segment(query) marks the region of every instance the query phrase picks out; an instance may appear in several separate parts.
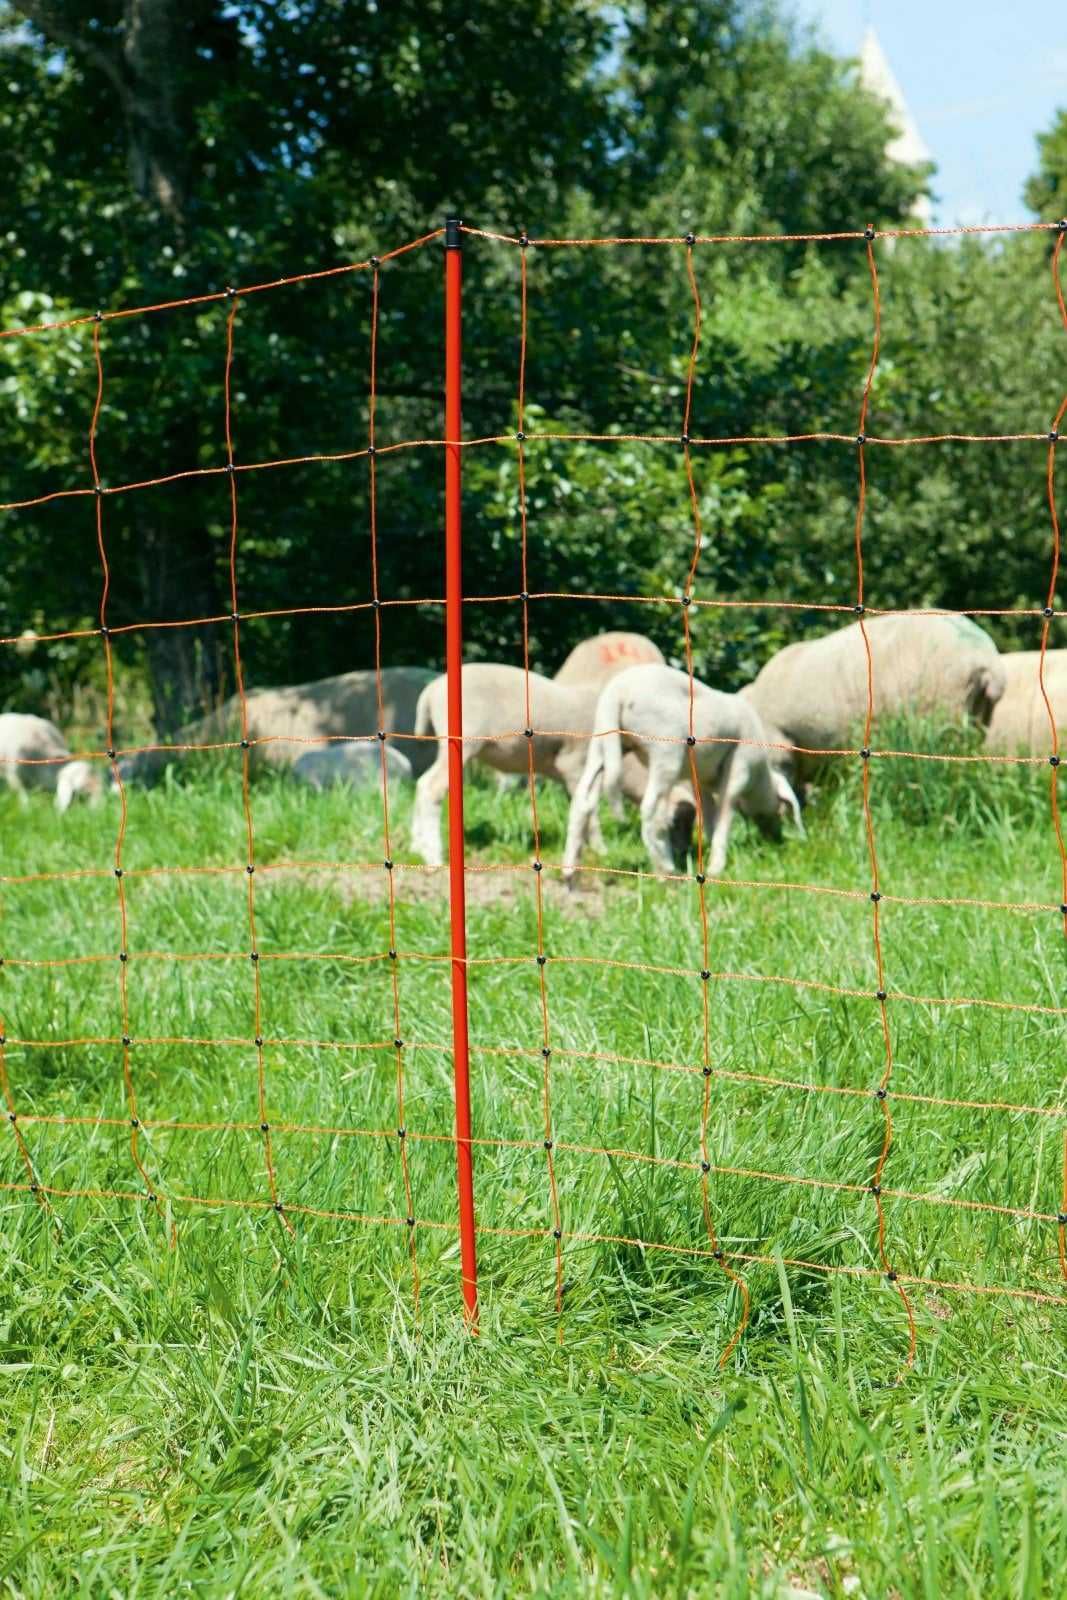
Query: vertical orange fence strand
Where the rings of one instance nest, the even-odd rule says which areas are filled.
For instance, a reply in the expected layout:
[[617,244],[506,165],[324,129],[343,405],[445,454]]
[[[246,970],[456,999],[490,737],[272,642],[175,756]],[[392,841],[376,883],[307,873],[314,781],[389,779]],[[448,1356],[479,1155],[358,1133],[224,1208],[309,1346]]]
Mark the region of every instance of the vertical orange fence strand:
[[[544,942],[544,902],[542,841],[537,799],[530,679],[529,612],[528,517],[525,444],[526,370],[528,339],[528,237],[520,235],[520,340],[517,407],[517,449],[518,505],[520,521],[521,589],[524,690],[524,728],[527,750],[527,780],[531,812],[537,945],[535,958],[539,994],[542,1070],[542,1104],[543,1142],[549,1190],[549,1202],[555,1264],[555,1307],[558,1318],[562,1314],[564,1289],[562,1219],[555,1162],[555,1146],[551,1086],[552,1050],[546,970],[548,960]],[[562,1338],[562,1323],[556,1330]]]
[[866,704],[863,747],[861,751],[863,817],[871,874],[870,897],[879,1012],[884,1051],[884,1066],[876,1092],[883,1119],[883,1140],[869,1188],[876,1207],[878,1250],[886,1280],[896,1288],[908,1321],[908,1345],[905,1366],[908,1370],[914,1364],[917,1338],[913,1307],[888,1254],[882,1192],[882,1178],[893,1139],[892,1116],[888,1096],[894,1065],[892,1041],[887,1010],[886,977],[880,926],[881,893],[878,857],[870,798],[871,744],[876,704],[873,659],[865,618],[863,539],[867,489],[866,460],[866,428],[871,392],[879,358],[881,337],[881,307],[879,283],[873,245],[874,229],[869,226],[866,231],[866,256],[871,280],[874,324],[872,350],[861,401],[857,437],[859,487],[855,523],[856,607],[866,658]]
[[226,320],[226,347],[224,385],[224,407],[226,466],[229,483],[230,517],[229,574],[234,671],[240,709],[241,788],[246,840],[247,915],[249,936],[249,954],[253,983],[254,1048],[256,1053],[258,1112],[270,1201],[277,1218],[291,1235],[294,1231],[278,1192],[267,1098],[262,1015],[261,953],[258,947],[256,911],[256,872],[255,835],[251,799],[250,774],[251,747],[246,689],[240,641],[240,614],[238,604],[237,560],[238,556],[238,500],[232,424],[232,374],[234,355],[234,329],[239,299],[236,291],[229,291],[229,308]]
[[382,668],[382,629],[378,550],[376,412],[377,408],[377,365],[380,295],[380,260],[372,258],[371,340],[368,417],[369,518],[377,721],[383,820],[383,865],[387,887],[388,955],[391,983],[393,1042],[395,1056],[397,1132],[415,1316],[419,1313],[420,1282],[416,1244],[416,1218],[408,1152],[405,1104],[404,1060],[405,1046],[401,1020],[394,861],[391,832]]
[[695,811],[696,873],[701,944],[701,1047],[703,1088],[699,1131],[701,1199],[704,1223],[712,1256],[741,1295],[741,1312],[737,1325],[720,1356],[719,1365],[725,1367],[743,1335],[750,1316],[750,1295],[746,1282],[732,1267],[717,1235],[710,1198],[709,1181],[712,1169],[708,1141],[708,1130],[711,1110],[710,981],[710,943],[704,860],[706,824],[696,756],[695,717],[695,676],[690,613],[703,538],[701,513],[692,460],[690,434],[695,380],[702,328],[702,305],[693,262],[694,236],[686,237],[686,272],[693,303],[693,331],[687,373],[681,443],[694,535],[694,544],[681,601],[686,669],[689,681],[688,756]]
[[470,1088],[463,784],[462,597],[462,238],[458,218],[448,218],[445,231],[445,484],[446,640],[448,727],[449,863],[453,1054],[458,1215],[463,1296],[467,1323],[473,1333],[478,1329],[478,1287]]
[[[95,532],[102,577],[102,586],[99,610],[99,629],[104,649],[106,677],[106,754],[118,795],[120,811],[114,854],[113,870],[116,883],[120,942],[118,957],[118,970],[121,1022],[121,1054],[123,1078],[130,1123],[130,1151],[133,1162],[146,1188],[146,1197],[161,1217],[165,1215],[158,1186],[150,1179],[140,1153],[141,1125],[131,1063],[132,1044],[128,984],[129,945],[127,904],[123,860],[128,815],[127,798],[115,746],[115,674],[108,611],[111,577],[104,532],[103,491],[97,460],[97,436],[104,395],[104,375],[100,336],[100,314],[93,322],[92,345],[97,384],[89,434],[89,462],[95,498]],[[171,1235],[173,1243],[175,1226],[172,1220]]]

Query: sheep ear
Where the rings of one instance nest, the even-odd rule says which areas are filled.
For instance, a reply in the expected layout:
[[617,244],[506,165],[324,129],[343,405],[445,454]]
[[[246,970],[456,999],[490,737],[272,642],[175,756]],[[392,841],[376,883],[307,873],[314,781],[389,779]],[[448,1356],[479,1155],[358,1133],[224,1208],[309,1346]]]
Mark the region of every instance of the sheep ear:
[[791,785],[782,773],[775,771],[774,776],[775,788],[779,798],[780,811],[790,811],[800,837],[805,839],[806,835],[802,819],[799,801]]

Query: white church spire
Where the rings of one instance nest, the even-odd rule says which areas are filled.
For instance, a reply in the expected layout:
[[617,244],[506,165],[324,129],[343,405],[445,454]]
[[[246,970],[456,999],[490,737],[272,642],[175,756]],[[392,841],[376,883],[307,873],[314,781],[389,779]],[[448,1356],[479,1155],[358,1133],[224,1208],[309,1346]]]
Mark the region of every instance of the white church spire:
[[[887,103],[894,132],[886,148],[886,154],[890,160],[909,166],[927,163],[932,160],[931,152],[922,137],[908,107],[906,100],[873,27],[868,25],[860,51],[860,81],[867,90]],[[923,195],[916,203],[915,212],[925,225],[930,221],[931,209],[929,198]]]

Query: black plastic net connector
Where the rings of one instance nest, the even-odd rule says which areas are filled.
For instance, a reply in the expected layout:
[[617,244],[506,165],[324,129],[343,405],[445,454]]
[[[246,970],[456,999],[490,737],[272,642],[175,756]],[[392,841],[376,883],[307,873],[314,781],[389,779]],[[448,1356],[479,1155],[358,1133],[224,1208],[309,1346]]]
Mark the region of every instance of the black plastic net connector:
[[691,748],[695,747],[697,741],[694,735],[691,734],[686,737],[686,743],[687,747]]
[[530,739],[534,738],[534,731],[531,727],[527,727],[523,730],[525,738]]
[[241,621],[240,613],[236,611],[230,612],[230,621],[235,624],[237,624]]
[[257,1034],[254,1038],[254,1045],[257,1049],[261,1049],[264,1044],[264,1040],[263,1036]]
[[246,738],[242,738],[239,743],[241,750],[247,750],[250,748],[250,741]]
[[879,1197],[881,1194],[881,1188],[879,1184],[873,1182],[869,1185],[870,1193],[875,1197]]
[[685,236],[685,242],[688,247],[692,248],[696,242],[696,237],[694,232],[688,231]]
[[1059,910],[1061,915],[1067,918],[1067,902],[1063,902],[1065,903],[1061,903]]
[[255,872],[255,867],[254,863],[248,863],[245,868],[247,876],[253,876]]
[[124,950],[119,952],[119,961],[123,964],[127,963],[129,958],[127,951]]
[[1052,620],[1055,616],[1055,612],[1053,606],[1047,606],[1043,608],[1042,614],[1045,619]]
[[702,1069],[702,1075],[706,1078],[710,1078],[713,1073],[713,1069],[709,1066],[704,1066]]
[[398,1139],[403,1140],[406,1138],[406,1128],[400,1126],[396,1131]]
[[686,448],[690,445],[691,439],[689,434],[683,432],[679,438],[679,442],[682,448]]
[[1067,1227],[1067,1212],[1059,1212],[1056,1217],[1057,1225],[1061,1227]]
[[225,290],[225,294],[227,298],[232,299],[236,296],[237,292],[236,287],[228,285]]
[[154,1205],[158,1203],[158,1196],[150,1190],[145,1193],[145,1199],[146,1203]]
[[6,1043],[6,1035],[0,1032],[0,1047]]
[[232,461],[228,461],[225,465],[224,471],[231,475],[235,472],[235,466]]
[[711,1169],[710,1163],[703,1159],[700,1164],[702,1173],[706,1174],[710,1173]]
[[862,761],[869,761],[871,758],[871,751],[869,747],[860,748],[859,755]]
[[866,609],[864,604],[858,602],[853,605],[852,609],[854,614],[861,617],[865,615]]
[[718,1262],[723,1262],[725,1258],[724,1252],[720,1248],[716,1248],[712,1253],[714,1259]]
[[39,1192],[39,1185],[35,1182],[30,1182],[29,1188],[31,1193],[36,1194]]
[[367,447],[366,453],[369,458],[375,458],[378,453],[378,448],[372,444]]
[[[104,491],[104,486],[98,481],[94,483],[94,492],[98,497],[103,495]],[[107,630],[101,629],[102,634]]]
[[268,1122],[264,1121],[260,1125],[260,1130],[262,1133],[266,1133],[270,1131],[270,1126]]
[[103,320],[103,313],[99,308],[93,313],[92,320],[96,323],[101,323]]
[[393,1043],[395,1048],[399,1050],[404,1048],[404,1042],[402,1038],[394,1037]]
[[405,1220],[408,1228],[413,1229],[416,1224],[416,1219],[412,1216],[408,1216]]
[[280,1200],[276,1200],[273,1205],[273,1209],[279,1214],[284,1211],[284,1203]]
[[707,969],[702,969],[700,972],[701,979],[706,982],[710,980],[711,972]]
[[683,608],[691,605],[693,597],[691,593],[687,592],[681,596],[681,600],[680,602]]
[[109,760],[113,761],[117,759],[117,751],[115,747],[109,747],[105,752]]
[[124,869],[117,865],[113,870],[116,879],[121,879],[124,874]]
[[393,867],[393,861],[389,858],[385,858],[383,861],[383,868],[387,871],[392,871]]
[[541,1053],[545,1060],[550,1059],[552,1053],[551,1048],[547,1046],[542,1046]]
[[706,882],[706,875],[702,872],[695,873],[695,880],[697,884],[703,886]]
[[127,1048],[132,1044],[132,1038],[128,1033],[124,1033],[121,1038],[122,1045]]
[[377,729],[377,736],[380,742],[384,742],[387,737],[386,731],[383,729]]
[[131,1126],[132,1128],[137,1129],[140,1127],[140,1121],[136,1116],[132,1116],[130,1120]]
[[260,959],[258,950],[252,950],[249,957],[253,963],[257,963]]
[[887,1089],[880,1087],[874,1092],[874,1097],[879,1100],[882,1101],[886,1100],[887,1096]]
[[1060,435],[1057,429],[1054,428],[1049,430],[1048,438],[1048,442],[1052,444],[1058,443]]
[[534,860],[532,863],[532,870],[536,873],[540,873],[543,869],[543,863],[539,860]]
[[380,611],[381,607],[381,602],[379,598],[375,597],[370,602],[371,609],[376,612]]
[[1061,758],[1058,754],[1054,754],[1049,757],[1049,765],[1053,768],[1058,768],[1061,763]]
[[883,1002],[887,1000],[887,991],[880,988],[875,992],[875,997],[879,1002]]
[[540,967],[545,967],[547,960],[547,956],[540,952],[536,957],[536,964]]
[[519,246],[524,250],[528,248],[530,244],[530,240],[525,230],[523,230],[518,237]]
[[395,962],[398,958],[398,953],[396,949],[390,949],[387,953],[389,959]]
[[515,435],[516,443],[525,443],[527,436],[524,430],[518,430]]
[[876,236],[876,232],[873,225],[868,224],[865,228],[863,236],[866,241],[870,242],[874,240]]
[[529,592],[524,590],[525,591],[520,592],[519,598],[522,603],[527,603],[530,598]]
[[369,259],[369,264],[372,269],[376,270],[381,266],[380,258],[376,255],[372,255]]
[[898,1275],[896,1271],[890,1268],[886,1273],[887,1282],[894,1283],[898,1281]]
[[550,1137],[544,1140],[544,1149],[547,1151],[551,1151],[553,1148],[553,1141]]
[[8,1118],[9,1122],[13,1124],[17,1122],[17,1113],[13,1112],[8,1112]]
[[1055,224],[1059,232],[1067,234],[1067,217],[1061,219]]
[[881,901],[882,897],[881,891],[873,890],[870,894],[870,899],[872,903],[877,904]]
[[562,1239],[562,1230],[558,1228],[553,1228],[553,1238],[558,1241]]

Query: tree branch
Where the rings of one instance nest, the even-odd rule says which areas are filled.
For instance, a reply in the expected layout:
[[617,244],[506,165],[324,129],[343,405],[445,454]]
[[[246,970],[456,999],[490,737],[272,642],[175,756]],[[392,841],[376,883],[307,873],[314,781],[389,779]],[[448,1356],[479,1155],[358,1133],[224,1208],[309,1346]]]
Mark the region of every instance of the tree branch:
[[102,72],[118,92],[125,106],[129,92],[129,85],[123,70],[121,53],[117,47],[112,53],[95,40],[87,37],[72,26],[62,13],[61,9],[47,0],[8,0],[13,9],[23,15],[28,22],[54,44],[69,49]]

